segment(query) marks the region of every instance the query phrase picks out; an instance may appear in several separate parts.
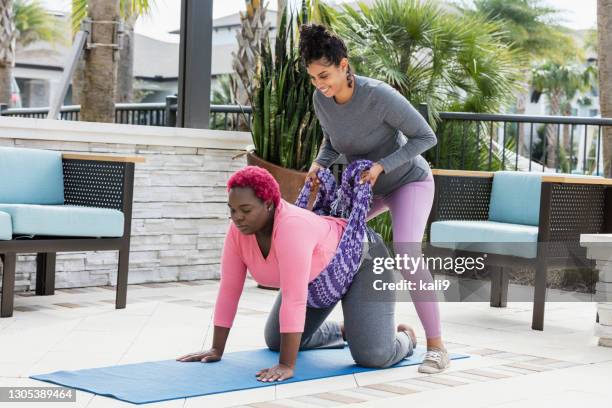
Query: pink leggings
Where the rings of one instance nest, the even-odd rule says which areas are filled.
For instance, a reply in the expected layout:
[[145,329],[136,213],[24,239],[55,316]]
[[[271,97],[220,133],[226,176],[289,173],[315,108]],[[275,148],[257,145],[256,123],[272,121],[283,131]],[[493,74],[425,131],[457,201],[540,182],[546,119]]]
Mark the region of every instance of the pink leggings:
[[[422,181],[409,183],[401,187],[384,197],[374,199],[368,217],[370,219],[388,210],[391,212],[394,246],[396,253],[401,254],[409,247],[415,248],[415,244],[422,241],[426,225],[432,206],[435,187],[433,177],[430,172],[428,177]],[[415,307],[428,339],[441,337],[441,327],[438,303],[434,301],[414,301]],[[419,281],[428,282],[433,282],[432,276],[428,269],[419,269],[414,275],[407,274],[403,277],[419,285]]]

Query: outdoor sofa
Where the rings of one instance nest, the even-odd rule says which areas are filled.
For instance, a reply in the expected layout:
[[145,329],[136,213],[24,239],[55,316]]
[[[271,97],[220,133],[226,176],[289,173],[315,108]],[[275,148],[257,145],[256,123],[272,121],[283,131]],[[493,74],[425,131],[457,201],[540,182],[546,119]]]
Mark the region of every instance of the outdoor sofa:
[[579,246],[580,233],[612,233],[612,179],[551,173],[536,173],[505,171],[492,172],[433,169],[436,188],[435,197],[427,226],[428,248],[429,254],[461,256],[478,256],[487,253],[486,264],[492,273],[490,305],[498,307],[506,306],[509,280],[508,267],[528,267],[535,270],[535,283],[533,303],[532,329],[543,330],[548,268],[552,266],[567,267],[585,267],[585,249]]
[[116,309],[125,308],[126,304],[135,163],[145,161],[135,157],[97,156],[63,153],[55,151],[9,147],[0,147],[0,255],[3,265],[2,289],[0,317],[10,317],[13,313],[16,259],[18,254],[37,253],[36,274],[36,295],[53,295],[55,287],[55,273],[56,253],[72,251],[96,251],[119,250],[116,295]]

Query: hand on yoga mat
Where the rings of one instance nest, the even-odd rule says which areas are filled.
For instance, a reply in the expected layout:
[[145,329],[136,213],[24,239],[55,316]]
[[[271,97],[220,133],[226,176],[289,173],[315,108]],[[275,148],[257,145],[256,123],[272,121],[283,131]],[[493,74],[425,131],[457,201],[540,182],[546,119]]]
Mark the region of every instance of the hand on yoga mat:
[[369,170],[365,170],[361,173],[360,184],[367,182],[369,182],[373,187],[376,182],[380,174],[384,172],[384,168],[380,163],[375,163]]
[[221,360],[222,353],[212,347],[211,349],[203,352],[197,352],[188,354],[177,358],[176,360],[182,362],[194,362],[198,361],[203,362],[215,362]]
[[256,373],[257,379],[259,381],[265,382],[282,381],[287,379],[292,378],[294,373],[292,368],[283,364],[279,364],[269,368],[263,369]]

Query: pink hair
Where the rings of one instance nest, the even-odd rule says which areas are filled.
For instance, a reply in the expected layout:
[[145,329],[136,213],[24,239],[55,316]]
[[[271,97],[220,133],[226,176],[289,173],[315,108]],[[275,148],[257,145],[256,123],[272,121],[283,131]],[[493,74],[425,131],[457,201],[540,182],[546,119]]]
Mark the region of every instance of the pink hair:
[[235,172],[228,181],[227,186],[227,191],[235,187],[247,187],[252,189],[257,197],[263,201],[272,200],[277,207],[281,197],[279,184],[267,170],[258,166],[248,166]]

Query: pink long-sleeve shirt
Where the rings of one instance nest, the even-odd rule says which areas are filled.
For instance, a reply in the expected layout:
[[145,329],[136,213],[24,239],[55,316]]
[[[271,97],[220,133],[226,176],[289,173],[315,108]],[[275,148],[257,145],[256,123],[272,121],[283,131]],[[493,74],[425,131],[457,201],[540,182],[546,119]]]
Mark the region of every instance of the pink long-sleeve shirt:
[[309,282],[316,278],[328,264],[334,255],[346,224],[345,219],[317,215],[312,212],[288,203],[282,199],[276,209],[270,250],[268,256],[264,258],[254,234],[250,235],[242,234],[231,222],[224,243],[221,265],[221,280],[215,308],[214,325],[228,328],[232,326],[248,269],[255,281],[261,285],[280,288],[282,295],[279,320],[281,333],[303,332]]

